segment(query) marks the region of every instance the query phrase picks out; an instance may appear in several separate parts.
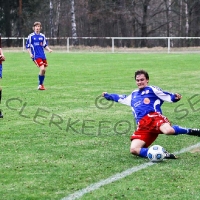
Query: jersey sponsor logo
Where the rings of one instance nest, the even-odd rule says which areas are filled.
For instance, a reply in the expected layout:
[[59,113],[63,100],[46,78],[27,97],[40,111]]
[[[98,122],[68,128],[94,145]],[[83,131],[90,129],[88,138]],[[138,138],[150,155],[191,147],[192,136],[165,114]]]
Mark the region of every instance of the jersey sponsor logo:
[[141,101],[137,101],[139,102],[134,103],[134,107],[136,107],[140,105],[141,103]]
[[39,44],[39,42],[34,42],[34,46],[38,46]]
[[150,99],[148,98],[144,98],[143,102],[145,103],[143,104],[149,104],[150,103]]

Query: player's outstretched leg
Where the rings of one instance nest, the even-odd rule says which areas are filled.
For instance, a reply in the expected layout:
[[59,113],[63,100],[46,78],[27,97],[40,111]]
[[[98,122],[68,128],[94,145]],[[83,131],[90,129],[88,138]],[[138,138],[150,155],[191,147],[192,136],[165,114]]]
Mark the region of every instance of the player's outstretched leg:
[[177,125],[173,125],[172,128],[174,129],[175,133],[174,132],[175,135],[184,134],[196,136],[200,137],[200,129],[196,129],[195,127],[195,129],[191,128],[185,128]]

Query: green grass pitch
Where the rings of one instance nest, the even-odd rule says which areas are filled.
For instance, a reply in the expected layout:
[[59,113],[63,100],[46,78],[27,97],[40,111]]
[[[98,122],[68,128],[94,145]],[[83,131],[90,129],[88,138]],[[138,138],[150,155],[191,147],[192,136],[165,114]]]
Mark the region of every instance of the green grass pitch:
[[[168,91],[181,93],[183,97],[181,101],[173,104],[167,103],[163,104],[163,113],[169,118],[172,123],[187,127],[200,128],[200,61],[199,54],[109,54],[99,53],[84,54],[78,53],[70,54],[53,52],[47,55],[49,65],[46,73],[45,86],[48,90],[42,91],[37,91],[38,69],[30,59],[28,53],[19,53],[5,52],[6,62],[4,63],[3,78],[0,83],[3,89],[3,96],[1,106],[5,118],[0,119],[0,156],[1,160],[0,169],[0,199],[13,200],[33,200],[61,199],[92,184],[128,169],[148,162],[147,159],[132,156],[129,152],[130,142],[129,138],[136,127],[129,107],[119,104],[104,101],[99,97],[104,90],[110,93],[129,94],[136,88],[134,80],[134,72],[139,69],[144,69],[149,72],[151,85],[156,85]],[[199,171],[200,157],[199,149],[179,155],[179,160],[167,160],[134,173],[124,178],[82,196],[83,200],[98,199],[132,199],[137,200],[146,199],[172,199],[181,200],[192,199],[200,199]],[[175,152],[200,142],[199,137],[179,136],[170,136],[160,135],[154,144],[158,144],[165,147],[169,152]]]

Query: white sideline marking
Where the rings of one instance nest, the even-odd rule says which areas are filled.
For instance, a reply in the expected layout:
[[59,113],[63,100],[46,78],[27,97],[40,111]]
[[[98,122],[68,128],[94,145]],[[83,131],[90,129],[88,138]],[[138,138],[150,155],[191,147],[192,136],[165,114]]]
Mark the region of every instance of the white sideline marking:
[[[71,194],[68,196],[61,199],[63,200],[74,200],[81,197],[85,194],[100,188],[100,187],[116,181],[132,174],[133,173],[145,168],[154,164],[156,163],[149,162],[144,164],[143,164],[126,170],[120,173],[118,173],[106,179],[100,181],[96,183],[92,184],[85,188],[77,191],[72,194]],[[200,147],[200,143],[198,143],[196,144],[186,148],[184,148],[177,152],[174,153],[176,154],[180,154],[191,150],[195,148]]]

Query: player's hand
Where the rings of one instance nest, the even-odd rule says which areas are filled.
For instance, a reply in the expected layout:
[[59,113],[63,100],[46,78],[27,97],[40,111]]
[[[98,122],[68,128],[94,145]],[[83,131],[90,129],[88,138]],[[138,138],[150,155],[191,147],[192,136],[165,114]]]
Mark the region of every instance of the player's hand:
[[33,58],[33,54],[30,54],[30,57]]
[[50,49],[47,45],[46,49],[47,49],[49,53],[50,53],[54,50]]
[[103,98],[106,93],[107,95],[107,92],[103,92],[102,95]]
[[0,59],[1,61],[5,61],[5,56],[4,55],[0,55]]
[[181,100],[180,99],[182,98],[181,94],[175,93],[175,99]]

